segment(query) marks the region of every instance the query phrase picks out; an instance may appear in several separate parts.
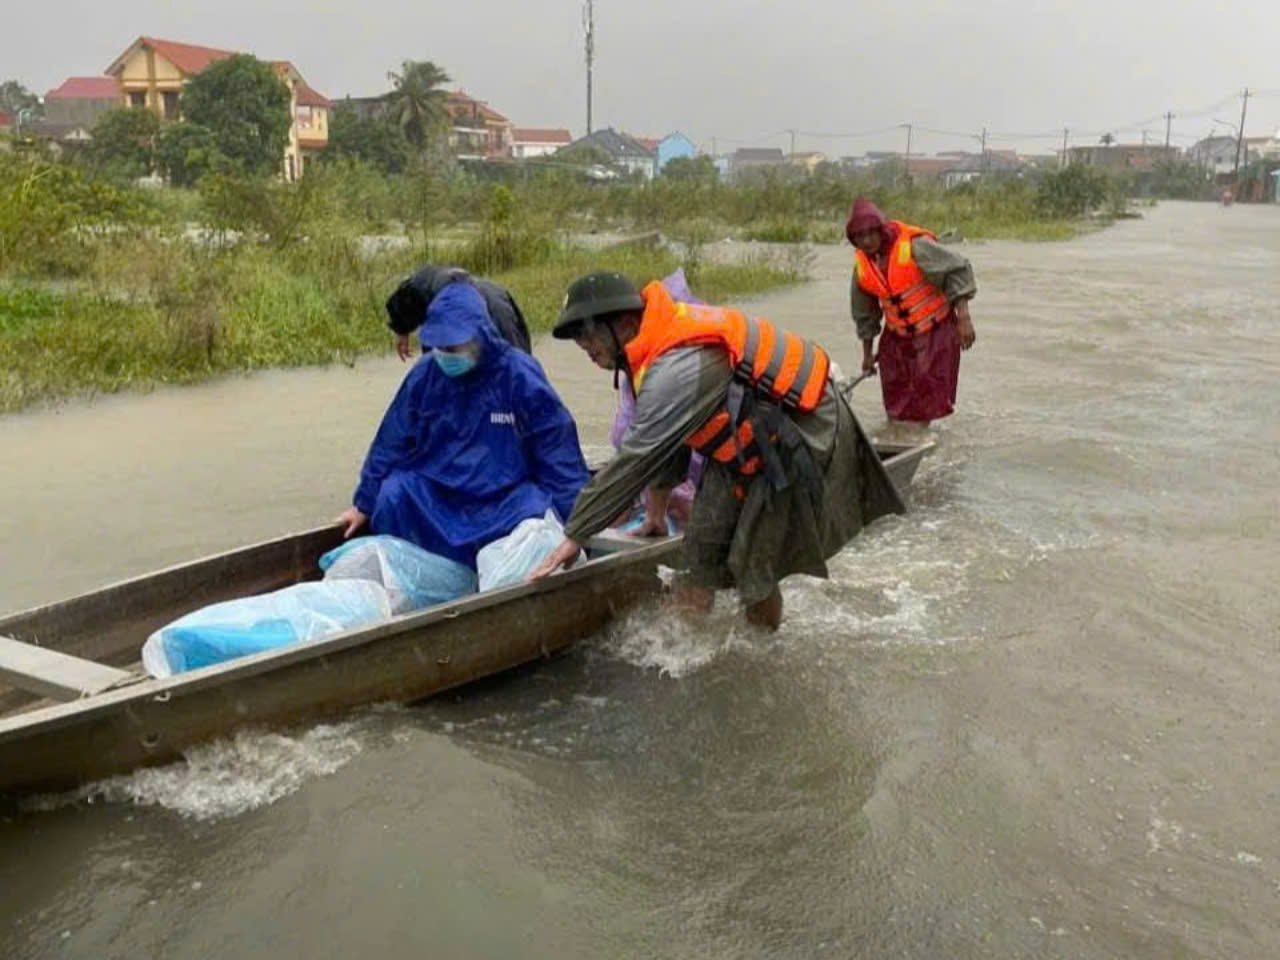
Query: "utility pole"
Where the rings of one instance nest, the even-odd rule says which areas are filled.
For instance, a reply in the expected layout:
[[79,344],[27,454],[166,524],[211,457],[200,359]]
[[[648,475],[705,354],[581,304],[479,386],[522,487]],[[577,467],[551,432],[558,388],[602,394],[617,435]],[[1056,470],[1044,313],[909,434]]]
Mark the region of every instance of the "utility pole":
[[718,156],[717,147],[717,138],[714,136],[712,136],[711,141],[711,153],[713,160]]
[[1250,90],[1246,87],[1243,92],[1242,107],[1240,125],[1238,132],[1234,164],[1233,179],[1233,183],[1238,187],[1239,180],[1238,175],[1240,163],[1240,157],[1244,134],[1247,105],[1250,95]]
[[904,164],[904,177],[909,183],[910,177],[910,157],[911,153],[912,123],[907,123],[902,126],[905,126],[907,131],[906,150]]
[[987,139],[987,128],[983,127],[981,135],[981,169],[984,174],[988,171],[987,149],[986,145]]
[[594,31],[593,0],[586,0],[583,15],[585,31],[586,90],[586,135],[590,135],[592,131],[592,86],[594,55]]
[[1065,168],[1067,164],[1068,154],[1068,140],[1069,128],[1064,127],[1063,132],[1063,140],[1062,159],[1060,168]]
[[797,132],[794,128],[788,131],[790,135],[790,157],[794,157],[796,150],[796,134]]
[[1166,124],[1166,133],[1165,146],[1166,160],[1170,149],[1171,133],[1171,124],[1174,114],[1170,111],[1165,114]]

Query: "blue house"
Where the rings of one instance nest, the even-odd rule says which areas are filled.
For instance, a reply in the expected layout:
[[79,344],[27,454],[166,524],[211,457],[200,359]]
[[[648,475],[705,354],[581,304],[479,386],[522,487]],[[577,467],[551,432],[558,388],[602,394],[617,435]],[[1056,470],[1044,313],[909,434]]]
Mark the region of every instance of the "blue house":
[[680,157],[691,158],[697,155],[697,149],[694,143],[686,136],[679,132],[674,132],[659,140],[656,151],[656,170],[659,174],[669,161]]

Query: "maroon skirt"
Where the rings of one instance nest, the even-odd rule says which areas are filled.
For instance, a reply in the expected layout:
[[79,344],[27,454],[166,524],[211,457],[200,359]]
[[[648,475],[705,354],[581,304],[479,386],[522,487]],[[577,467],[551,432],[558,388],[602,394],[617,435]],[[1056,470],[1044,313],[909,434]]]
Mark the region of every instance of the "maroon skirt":
[[953,413],[956,399],[961,350],[959,334],[953,316],[924,334],[912,337],[900,336],[886,329],[880,339],[878,362],[884,404],[887,415],[893,419],[916,422],[939,419]]

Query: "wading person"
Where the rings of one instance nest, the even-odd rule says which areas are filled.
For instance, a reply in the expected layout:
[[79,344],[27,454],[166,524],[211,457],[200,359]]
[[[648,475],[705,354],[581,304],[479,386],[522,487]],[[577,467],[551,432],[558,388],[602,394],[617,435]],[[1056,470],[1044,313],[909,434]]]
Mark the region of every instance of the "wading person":
[[684,476],[690,452],[702,453],[707,460],[684,539],[687,574],[677,583],[677,600],[688,609],[709,610],[716,589],[735,587],[751,623],[776,629],[783,615],[779,580],[793,572],[827,577],[827,561],[869,521],[904,508],[878,458],[830,381],[828,356],[818,345],[733,309],[675,302],[660,282],[651,282],[641,292],[619,274],[595,273],[573,282],[553,334],[574,341],[599,366],[627,376],[635,392],[635,410],[616,455],[583,490],[565,527],[566,539],[532,574],[540,578],[572,563],[582,542],[605,527],[648,485],[648,507],[657,513],[645,527],[660,531],[667,490]]
[[366,457],[352,505],[338,518],[348,538],[367,523],[374,533],[395,536],[475,569],[478,549],[511,532],[523,520],[542,517],[552,507],[563,522],[589,476],[574,422],[537,362],[496,335],[481,295],[470,283],[452,283],[434,297],[418,335],[429,352],[413,366],[387,410]]
[[[531,353],[531,339],[523,314],[510,291],[490,281],[475,278],[462,268],[429,265],[423,267],[410,277],[402,281],[386,302],[388,325],[396,335],[396,352],[403,361],[411,356],[410,334],[422,324],[434,297],[449,285],[458,282],[470,284],[482,295],[491,320],[499,333],[507,342],[526,353]],[[423,353],[429,348],[423,343]]]
[[[857,198],[846,226],[846,235],[855,248],[855,264],[851,290],[851,311],[863,349],[862,368],[865,373],[878,366],[889,434],[900,424],[911,424],[922,431],[931,421],[950,415],[955,407],[961,351],[971,348],[976,338],[968,303],[977,290],[970,261],[939,244],[931,232],[897,221],[887,221],[871,200]],[[874,348],[876,336],[880,336],[878,353]]]

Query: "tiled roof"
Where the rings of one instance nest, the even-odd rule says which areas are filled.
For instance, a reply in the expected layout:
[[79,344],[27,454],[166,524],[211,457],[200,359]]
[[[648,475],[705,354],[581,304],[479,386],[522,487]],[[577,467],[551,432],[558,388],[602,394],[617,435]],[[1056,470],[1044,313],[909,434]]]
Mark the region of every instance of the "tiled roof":
[[46,93],[45,100],[96,99],[118,99],[121,95],[118,82],[115,77],[104,76],[100,77],[70,77],[56,88]]
[[952,160],[943,158],[917,158],[913,157],[907,161],[907,167],[909,172],[914,174],[929,175],[942,173],[956,166],[956,162]]
[[476,99],[459,90],[447,93],[446,98],[446,108],[452,117],[457,118],[458,114],[463,112],[476,113],[485,120],[500,123],[510,123],[509,119],[495,110],[486,103]]
[[[142,35],[130,45],[107,69],[107,74],[115,74],[123,68],[124,61],[138,48],[149,48],[169,62],[187,76],[198,74],[208,67],[211,63],[237,55],[234,51],[176,42]],[[330,101],[305,83],[296,67],[288,60],[269,61],[278,74],[294,76],[298,80],[297,94],[299,104],[311,106],[331,106]],[[102,79],[113,84],[117,82],[115,76]],[[73,78],[73,80],[97,80],[101,78]]]
[[652,158],[652,151],[644,146],[631,136],[617,132],[611,128],[605,128],[594,132],[573,142],[570,147],[589,145],[601,149],[616,161],[633,158]]
[[184,73],[190,75],[198,74],[215,61],[225,59],[235,55],[233,51],[181,43],[143,36],[142,41],[159,55],[163,57]]
[[512,133],[512,142],[520,143],[568,144],[573,140],[568,129],[554,128],[513,128]]
[[304,81],[299,81],[295,89],[297,105],[309,106],[328,107],[332,105],[330,100],[312,88]]

